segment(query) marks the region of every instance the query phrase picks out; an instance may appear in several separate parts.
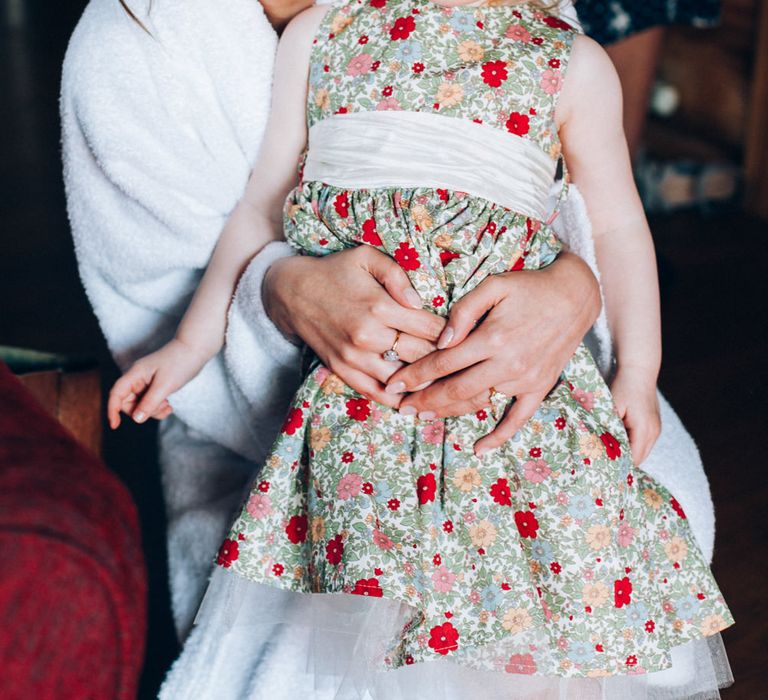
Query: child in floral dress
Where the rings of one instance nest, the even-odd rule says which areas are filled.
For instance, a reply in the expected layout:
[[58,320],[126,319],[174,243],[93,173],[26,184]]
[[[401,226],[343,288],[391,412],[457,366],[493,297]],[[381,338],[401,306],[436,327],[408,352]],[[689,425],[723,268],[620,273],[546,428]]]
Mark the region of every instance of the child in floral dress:
[[[563,246],[552,231],[546,197],[562,154],[590,209],[604,281],[607,311],[618,348],[613,398],[587,348],[580,346],[534,417],[505,446],[477,455],[473,445],[496,426],[513,399],[492,390],[487,410],[444,420],[426,420],[377,404],[355,392],[317,360],[311,361],[280,433],[221,549],[204,609],[233,623],[264,584],[281,589],[323,629],[320,646],[334,651],[331,693],[388,697],[464,697],[482,687],[505,697],[602,697],[718,697],[719,663],[709,661],[708,642],[733,621],[676,499],[632,462],[625,423],[646,452],[653,440],[659,349],[658,304],[652,246],[632,182],[621,134],[618,87],[608,62],[597,46],[533,3],[486,4],[421,0],[343,0],[302,14],[287,30],[278,57],[272,121],[245,196],[228,223],[207,273],[174,341],[130,370],[113,390],[111,406],[151,413],[221,348],[226,310],[240,270],[265,242],[282,235],[304,255],[324,255],[359,245],[371,245],[393,257],[408,274],[424,305],[442,316],[488,277],[548,266]],[[693,649],[697,673],[673,691],[656,681],[680,648]],[[302,153],[299,185],[288,165]],[[287,193],[281,231],[274,210]]]

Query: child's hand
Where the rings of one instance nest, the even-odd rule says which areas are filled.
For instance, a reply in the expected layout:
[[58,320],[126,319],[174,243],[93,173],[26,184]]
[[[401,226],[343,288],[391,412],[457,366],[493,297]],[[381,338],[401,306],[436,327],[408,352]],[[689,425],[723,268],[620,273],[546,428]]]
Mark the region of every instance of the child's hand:
[[149,418],[164,419],[173,411],[166,398],[182,387],[198,374],[208,360],[188,345],[174,339],[155,352],[140,359],[131,366],[115,384],[109,394],[107,410],[110,427],[115,430],[120,424],[120,411],[132,417],[135,422],[142,423]]
[[636,465],[641,464],[649,454],[661,431],[660,411],[656,391],[656,379],[630,369],[619,369],[611,385],[611,390],[618,413],[623,421],[628,434],[633,459]]

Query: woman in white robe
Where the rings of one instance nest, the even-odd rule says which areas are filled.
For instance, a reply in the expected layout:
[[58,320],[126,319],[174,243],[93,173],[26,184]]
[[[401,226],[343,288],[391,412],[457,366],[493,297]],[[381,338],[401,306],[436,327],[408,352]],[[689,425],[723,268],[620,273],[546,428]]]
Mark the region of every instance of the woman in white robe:
[[[257,0],[230,0],[225,4],[198,0],[153,0],[134,0],[129,6],[143,27],[127,15],[119,0],[91,0],[72,38],[64,66],[61,106],[67,202],[82,280],[115,359],[122,368],[169,339],[204,269],[226,218],[240,197],[256,154],[268,112],[276,34]],[[312,284],[334,285],[334,261],[319,259],[296,266],[284,244],[272,244],[256,257],[243,276],[230,311],[226,349],[190,384],[171,398],[174,414],[163,422],[160,433],[160,455],[167,512],[170,582],[174,620],[181,640],[188,634],[210,572],[214,556],[244,491],[282,420],[284,409],[298,382],[298,348],[273,325],[263,310],[261,289],[271,313],[286,334],[300,334],[347,383],[376,385],[373,369],[382,350],[378,337],[387,324],[366,318],[363,306],[327,289],[317,297],[338,299],[337,309],[313,307]],[[519,363],[533,370],[528,404],[549,387],[578,339],[594,321],[600,306],[595,283],[586,266],[570,257],[559,262],[560,314],[550,328],[528,329],[511,340],[497,370]],[[712,558],[714,519],[708,486],[694,442],[662,399],[663,434],[643,467],[678,496],[706,556]],[[406,310],[391,299],[381,280],[400,286],[401,300],[405,287],[383,255],[358,266],[356,274],[369,276],[370,302],[408,317],[411,328],[425,311]],[[251,644],[240,666],[270,689],[269,674],[282,679],[286,656],[301,654],[301,640],[292,640],[292,655],[274,644]],[[588,223],[577,194],[558,223],[573,250],[595,267]],[[204,643],[204,629],[196,629],[177,665],[176,678],[200,667],[195,652]],[[269,3],[270,17],[277,25],[305,4]],[[609,371],[610,341],[603,325],[601,333],[603,369]],[[537,281],[509,293],[530,294],[534,305]],[[295,688],[283,697],[295,697],[306,680],[294,672]],[[409,337],[414,357],[424,352],[424,341]],[[236,663],[231,649],[209,663]],[[467,405],[488,393],[481,385]],[[432,390],[432,402],[440,402],[440,392]],[[264,272],[279,261],[265,282]],[[178,697],[170,684],[166,697]]]

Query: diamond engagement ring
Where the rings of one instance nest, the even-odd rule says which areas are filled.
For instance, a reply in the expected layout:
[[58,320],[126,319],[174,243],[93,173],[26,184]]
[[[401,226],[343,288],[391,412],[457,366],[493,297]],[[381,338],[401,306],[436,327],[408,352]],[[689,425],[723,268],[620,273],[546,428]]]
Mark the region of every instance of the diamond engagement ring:
[[502,392],[497,391],[492,385],[489,389],[489,401],[493,418],[498,421],[503,414],[509,397]]
[[400,336],[400,331],[397,331],[395,339],[393,344],[391,348],[385,351],[382,355],[383,359],[390,362],[397,362],[401,359],[396,349],[399,342]]

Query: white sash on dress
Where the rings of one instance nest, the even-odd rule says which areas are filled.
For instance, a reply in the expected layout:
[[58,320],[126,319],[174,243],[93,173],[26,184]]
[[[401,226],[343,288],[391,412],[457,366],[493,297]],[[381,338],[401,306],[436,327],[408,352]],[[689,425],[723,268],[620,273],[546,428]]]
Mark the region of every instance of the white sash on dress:
[[400,187],[420,187],[443,188],[478,196],[539,220],[547,219],[547,198],[556,172],[556,161],[533,142],[488,125],[429,112],[397,111],[372,111],[333,115],[314,124],[309,131],[309,146],[302,179],[353,189]]

